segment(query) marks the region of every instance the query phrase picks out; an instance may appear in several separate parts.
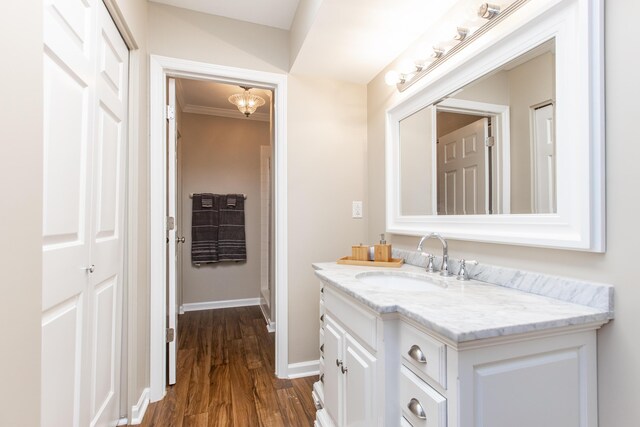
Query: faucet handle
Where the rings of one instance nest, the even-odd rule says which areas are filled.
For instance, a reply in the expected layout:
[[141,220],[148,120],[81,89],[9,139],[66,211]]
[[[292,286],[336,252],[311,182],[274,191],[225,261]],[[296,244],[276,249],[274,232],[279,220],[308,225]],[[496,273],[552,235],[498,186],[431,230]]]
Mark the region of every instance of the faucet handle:
[[432,273],[438,271],[435,266],[434,261],[435,257],[432,253],[421,252],[421,256],[427,257],[427,262],[426,271],[430,273]]
[[468,264],[478,265],[478,261],[474,260],[469,260],[461,259],[460,262],[460,266],[459,271],[457,275],[457,280],[467,281],[470,280],[468,272],[467,265]]

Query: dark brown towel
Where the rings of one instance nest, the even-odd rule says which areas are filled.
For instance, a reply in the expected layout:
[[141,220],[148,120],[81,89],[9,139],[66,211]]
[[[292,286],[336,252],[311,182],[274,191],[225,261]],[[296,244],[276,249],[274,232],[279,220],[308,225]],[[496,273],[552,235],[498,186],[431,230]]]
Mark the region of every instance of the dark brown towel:
[[199,264],[214,263],[219,261],[219,244],[218,240],[219,210],[219,196],[209,193],[193,194],[192,211],[192,232],[191,259],[193,264]]
[[244,197],[242,194],[219,195],[219,219],[220,219],[218,231],[218,257],[219,261],[246,261],[246,243],[245,234]]

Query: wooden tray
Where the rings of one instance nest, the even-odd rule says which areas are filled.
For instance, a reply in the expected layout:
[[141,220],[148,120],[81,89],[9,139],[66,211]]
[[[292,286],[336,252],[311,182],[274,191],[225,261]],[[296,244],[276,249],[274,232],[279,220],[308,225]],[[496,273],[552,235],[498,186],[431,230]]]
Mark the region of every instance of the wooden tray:
[[365,261],[352,259],[352,257],[346,256],[337,260],[337,264],[342,264],[362,266],[379,267],[390,267],[397,268],[402,266],[405,261],[401,258],[391,258],[390,262],[374,261]]

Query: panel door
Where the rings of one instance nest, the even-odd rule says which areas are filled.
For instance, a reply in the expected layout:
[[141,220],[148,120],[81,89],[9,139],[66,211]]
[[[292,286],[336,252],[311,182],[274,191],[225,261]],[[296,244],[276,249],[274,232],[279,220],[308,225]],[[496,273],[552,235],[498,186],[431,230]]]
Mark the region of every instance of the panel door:
[[88,357],[90,330],[84,326],[90,299],[88,288],[91,236],[91,182],[87,179],[93,172],[93,133],[94,121],[93,106],[95,102],[94,65],[96,46],[96,24],[95,1],[83,1],[45,0],[43,4],[43,85],[44,92],[43,185],[43,251],[41,421],[41,426],[83,426],[88,424],[89,413],[88,406],[83,404],[90,364]]
[[370,353],[348,334],[345,334],[345,345],[344,364],[346,369],[345,394],[345,425],[352,427],[367,427],[374,426],[376,421],[375,390],[375,369],[376,359]]
[[[177,132],[175,116],[176,106],[176,79],[168,78],[168,107],[174,111],[173,116],[168,118],[167,123],[167,216],[174,219],[174,226],[169,228],[167,232],[167,300],[167,314],[168,328],[173,329],[177,334],[177,249],[177,229],[175,221],[177,217]],[[168,343],[168,384],[172,385],[176,383],[177,349],[176,350],[177,335],[174,335],[174,339]]]
[[96,76],[96,95],[94,136],[92,217],[91,256],[95,271],[90,276],[91,301],[90,305],[91,325],[91,385],[90,394],[91,426],[113,425],[113,421],[119,418],[118,394],[120,381],[120,358],[124,237],[124,219],[128,86],[128,50],[109,14],[102,3],[98,1]]
[[555,155],[554,106],[550,104],[543,107],[537,108],[533,111],[533,154],[532,158],[533,162],[532,168],[533,174],[533,203],[534,213],[553,213],[556,211],[555,170]]
[[46,0],[43,4],[44,137],[43,254],[41,426],[115,425],[118,418],[118,406],[121,315],[121,287],[124,192],[128,52],[102,2],[93,0]]
[[325,314],[324,348],[325,360],[324,394],[325,402],[325,408],[336,425],[342,425],[343,378],[343,374],[339,366],[343,361],[343,355],[342,348],[345,331],[337,324],[329,314]]
[[488,135],[488,120],[483,118],[439,138],[437,150],[438,178],[438,213],[448,215],[486,214],[487,209],[487,162],[485,140]]

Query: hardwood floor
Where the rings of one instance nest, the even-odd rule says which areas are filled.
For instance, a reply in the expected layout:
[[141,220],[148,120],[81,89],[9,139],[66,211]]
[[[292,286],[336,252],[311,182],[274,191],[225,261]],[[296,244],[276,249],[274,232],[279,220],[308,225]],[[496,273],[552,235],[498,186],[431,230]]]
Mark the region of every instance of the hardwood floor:
[[275,349],[274,336],[266,331],[265,323],[259,308],[256,306],[189,312],[179,316],[179,332],[177,370],[177,383],[169,388],[164,399],[149,406],[141,426],[168,427],[242,427],[265,426],[307,427],[312,425],[315,418],[315,409],[311,395],[312,383],[318,380],[316,376],[291,380],[281,380],[274,376]]

